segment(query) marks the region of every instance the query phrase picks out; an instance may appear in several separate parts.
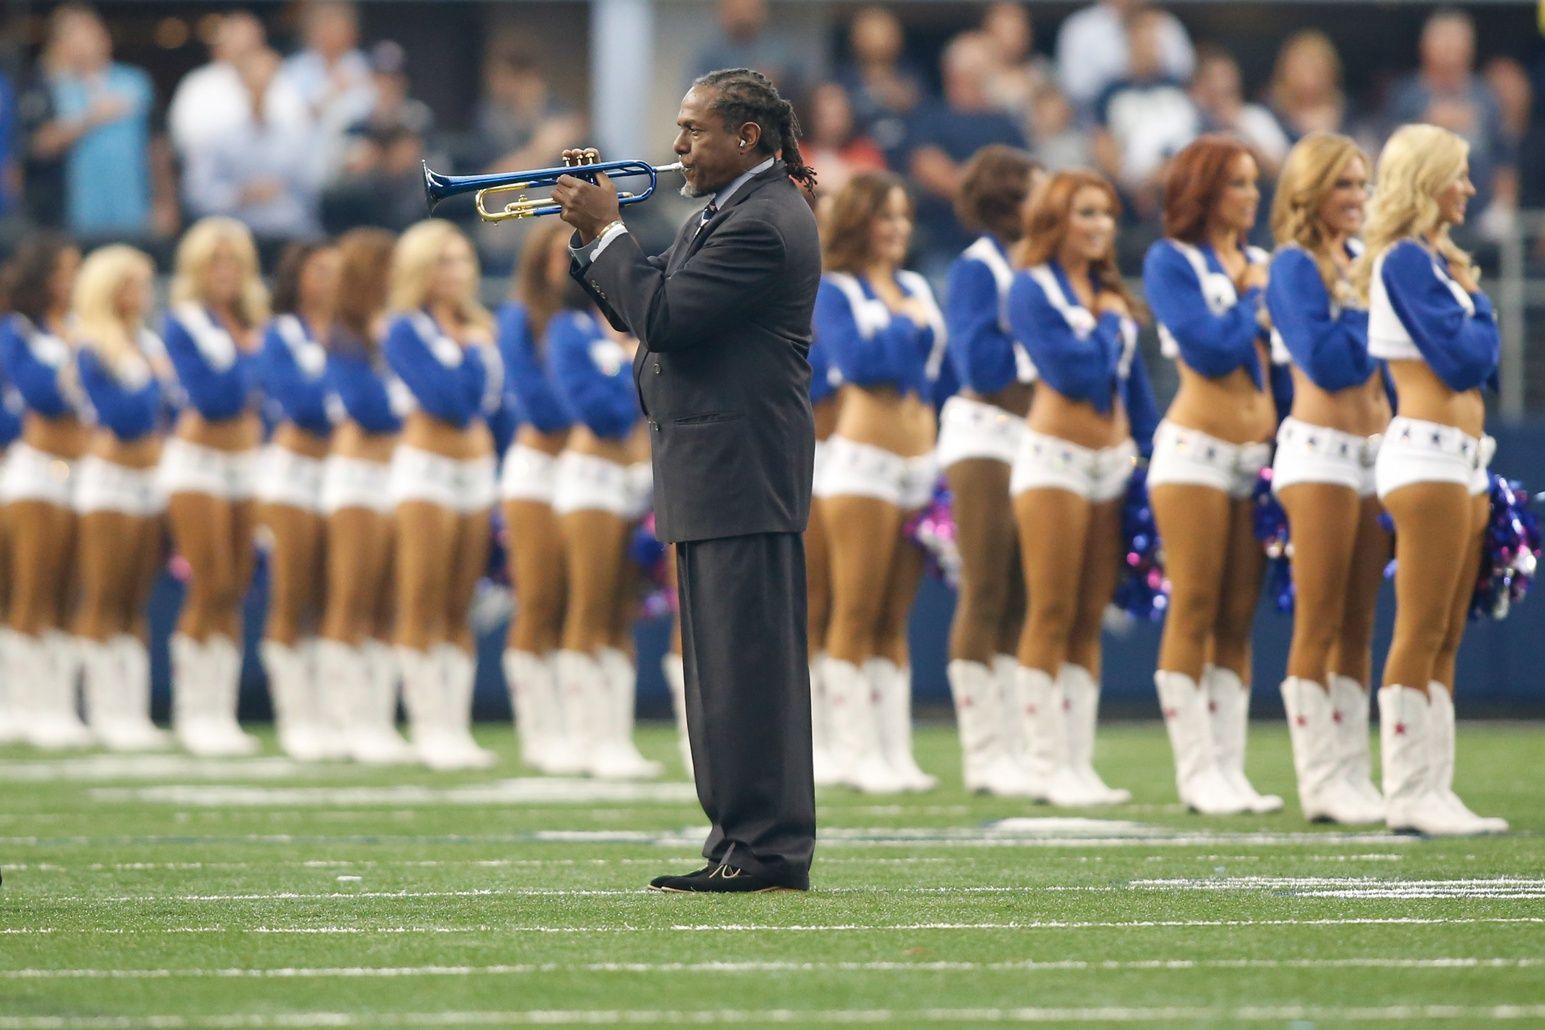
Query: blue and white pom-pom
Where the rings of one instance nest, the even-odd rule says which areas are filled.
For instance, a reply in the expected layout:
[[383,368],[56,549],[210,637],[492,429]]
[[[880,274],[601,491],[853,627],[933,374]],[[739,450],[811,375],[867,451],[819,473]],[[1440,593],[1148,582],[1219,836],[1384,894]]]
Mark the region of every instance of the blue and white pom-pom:
[[1170,585],[1164,571],[1162,546],[1148,494],[1146,467],[1140,466],[1131,474],[1122,508],[1122,540],[1124,573],[1117,587],[1113,602],[1117,608],[1139,619],[1156,620],[1163,616],[1168,606]]
[[953,513],[953,499],[951,493],[942,480],[936,487],[930,503],[908,519],[903,528],[904,535],[922,549],[927,556],[927,567],[930,574],[942,579],[953,589],[958,589],[961,565],[956,525]]
[[1505,619],[1512,605],[1523,600],[1535,575],[1541,553],[1541,535],[1537,515],[1530,507],[1530,496],[1519,481],[1509,481],[1492,472],[1489,477],[1489,511],[1477,584],[1470,608],[1470,619],[1486,617],[1497,620]]
[[1272,490],[1273,469],[1269,465],[1261,470],[1252,493],[1253,510],[1252,514],[1254,535],[1261,544],[1268,560],[1266,573],[1265,588],[1280,613],[1290,614],[1294,611],[1295,593],[1291,564],[1292,547],[1287,514]]

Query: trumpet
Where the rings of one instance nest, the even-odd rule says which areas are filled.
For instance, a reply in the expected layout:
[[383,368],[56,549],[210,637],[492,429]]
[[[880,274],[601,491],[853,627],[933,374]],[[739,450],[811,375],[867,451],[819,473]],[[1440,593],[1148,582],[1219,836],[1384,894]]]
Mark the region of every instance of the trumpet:
[[[548,197],[528,197],[525,191],[553,187],[561,175],[572,174],[594,182],[594,173],[603,172],[613,179],[647,179],[638,191],[618,191],[619,205],[639,203],[649,198],[656,190],[659,174],[682,170],[681,162],[656,167],[641,160],[599,162],[599,150],[587,148],[575,158],[565,158],[565,166],[526,171],[456,176],[436,172],[423,163],[425,195],[431,212],[446,198],[474,191],[477,214],[485,221],[495,222],[557,214],[562,209]],[[488,208],[486,197],[519,194],[500,208]]]

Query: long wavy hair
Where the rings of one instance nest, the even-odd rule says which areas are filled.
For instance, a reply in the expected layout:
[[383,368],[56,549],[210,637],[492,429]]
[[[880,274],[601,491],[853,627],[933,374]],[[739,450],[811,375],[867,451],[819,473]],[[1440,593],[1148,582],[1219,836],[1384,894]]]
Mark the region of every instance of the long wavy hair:
[[229,248],[241,268],[242,285],[231,312],[246,327],[253,328],[267,319],[269,312],[268,294],[261,280],[257,250],[250,232],[244,224],[233,218],[222,216],[208,216],[194,223],[184,235],[176,250],[174,274],[169,291],[171,304],[190,303],[206,305],[206,273],[218,250],[223,246]]
[[524,307],[535,338],[539,341],[544,337],[547,325],[553,316],[565,308],[586,307],[585,295],[569,275],[565,275],[562,282],[554,284],[547,280],[552,252],[559,238],[567,238],[571,229],[558,219],[548,219],[533,228],[522,244],[522,250],[511,284],[510,297]]
[[1208,221],[1228,184],[1232,166],[1239,156],[1252,154],[1249,147],[1237,138],[1216,133],[1199,136],[1177,154],[1166,173],[1163,189],[1163,227],[1166,237],[1195,245],[1204,242]]
[[1352,284],[1357,295],[1365,304],[1368,300],[1373,264],[1390,245],[1404,238],[1434,236],[1435,249],[1447,259],[1451,267],[1467,269],[1473,276],[1478,275],[1469,254],[1451,240],[1448,226],[1442,223],[1437,196],[1464,174],[1470,147],[1456,134],[1436,126],[1418,123],[1400,127],[1385,144],[1376,166],[1374,196],[1365,232],[1365,254],[1353,265]]
[[896,189],[907,191],[901,178],[890,172],[873,171],[857,174],[837,193],[821,204],[820,227],[824,271],[858,273],[864,271],[870,258],[871,225]]
[[338,239],[340,259],[337,320],[348,344],[373,355],[379,344],[376,334],[376,320],[386,311],[392,255],[396,242],[396,235],[386,229],[366,227],[349,230]]
[[138,339],[147,312],[142,312],[137,320],[128,319],[119,307],[119,296],[125,284],[139,271],[151,276],[155,266],[147,254],[126,244],[112,244],[95,249],[84,259],[76,278],[72,294],[73,335],[82,346],[95,350],[110,368],[122,368],[140,353]]
[[[1120,203],[1114,187],[1102,175],[1087,169],[1072,169],[1055,173],[1036,188],[1024,217],[1022,238],[1012,251],[1014,265],[1020,269],[1042,264],[1055,257],[1067,236],[1075,197],[1084,188],[1098,189],[1109,199],[1113,214],[1119,221]],[[1147,321],[1147,307],[1128,289],[1117,267],[1114,242],[1105,255],[1089,265],[1090,277],[1099,289],[1112,292],[1121,297],[1136,320]]]
[[989,144],[974,154],[966,164],[955,204],[956,215],[966,227],[975,231],[989,231],[1010,244],[1017,241],[1022,231],[1024,202],[1043,166],[1027,151],[1001,144]]
[[[392,258],[389,303],[393,310],[403,312],[417,310],[426,303],[434,268],[448,244],[457,239],[467,242],[465,234],[453,223],[440,219],[426,219],[411,226],[399,238]],[[477,259],[474,251],[473,257],[474,271],[473,283],[464,296],[456,299],[454,305],[457,316],[463,326],[491,327],[493,318],[477,297]]]
[[1335,188],[1337,181],[1355,159],[1361,159],[1367,169],[1371,163],[1355,141],[1344,135],[1315,131],[1303,137],[1291,150],[1282,167],[1271,211],[1271,229],[1277,246],[1298,244],[1313,258],[1328,292],[1334,297],[1338,291],[1339,274],[1330,252],[1330,233],[1319,216],[1320,207]]

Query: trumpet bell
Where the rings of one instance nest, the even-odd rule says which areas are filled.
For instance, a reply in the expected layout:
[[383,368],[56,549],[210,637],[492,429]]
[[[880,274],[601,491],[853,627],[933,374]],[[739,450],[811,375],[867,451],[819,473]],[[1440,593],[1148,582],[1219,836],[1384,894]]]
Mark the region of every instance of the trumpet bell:
[[[593,182],[595,173],[603,172],[614,180],[644,179],[641,189],[618,190],[619,204],[626,205],[647,200],[656,190],[659,173],[680,170],[680,163],[657,167],[638,160],[599,162],[599,151],[588,147],[562,166],[528,171],[457,176],[438,173],[423,164],[426,201],[431,212],[447,198],[472,192],[477,213],[483,221],[495,222],[557,214],[562,208],[549,196],[528,196],[527,191],[551,189],[561,175],[575,175]],[[512,199],[504,200],[507,194],[516,194]]]

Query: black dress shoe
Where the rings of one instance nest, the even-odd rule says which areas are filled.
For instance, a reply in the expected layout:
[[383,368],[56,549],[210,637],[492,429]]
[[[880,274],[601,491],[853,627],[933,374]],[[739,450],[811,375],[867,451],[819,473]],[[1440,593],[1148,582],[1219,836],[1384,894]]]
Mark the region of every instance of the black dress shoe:
[[798,890],[798,888],[775,882],[753,873],[727,864],[714,864],[686,875],[656,877],[650,882],[649,890],[657,892],[686,893],[706,892],[717,893],[761,893]]

